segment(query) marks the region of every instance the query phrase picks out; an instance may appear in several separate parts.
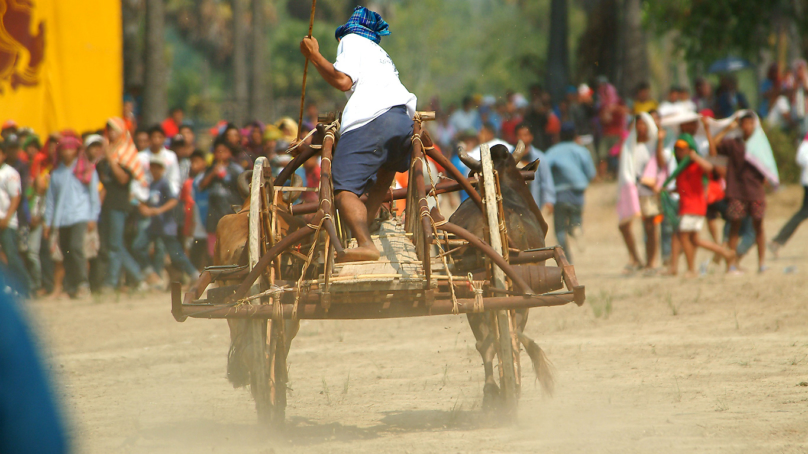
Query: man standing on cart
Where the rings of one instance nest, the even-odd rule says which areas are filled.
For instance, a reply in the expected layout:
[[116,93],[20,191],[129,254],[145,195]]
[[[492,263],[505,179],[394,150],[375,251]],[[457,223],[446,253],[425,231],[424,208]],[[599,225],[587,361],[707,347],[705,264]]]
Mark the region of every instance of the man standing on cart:
[[[339,140],[334,155],[332,174],[337,208],[357,241],[358,247],[346,250],[343,261],[376,261],[380,255],[370,236],[369,223],[373,221],[397,172],[406,172],[409,167],[412,144],[413,122],[417,99],[400,82],[397,69],[388,54],[379,45],[381,38],[390,34],[388,25],[379,14],[361,6],[356,8],[347,23],[337,28],[335,36],[339,43],[336,60],[333,64],[320,54],[316,38],[304,38],[300,45],[301,53],[310,60],[324,79],[332,86],[346,93],[348,100],[343,112]],[[363,203],[359,197],[368,192],[367,202]]]

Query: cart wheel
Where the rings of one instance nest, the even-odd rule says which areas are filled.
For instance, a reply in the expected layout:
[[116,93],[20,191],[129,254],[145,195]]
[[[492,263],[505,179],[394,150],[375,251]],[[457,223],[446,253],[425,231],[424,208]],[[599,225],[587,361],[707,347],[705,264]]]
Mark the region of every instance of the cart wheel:
[[[259,421],[265,424],[274,425],[277,421],[277,414],[276,410],[277,398],[275,371],[276,332],[275,323],[269,323],[265,320],[255,320],[251,322],[251,339],[253,355],[251,381],[252,394],[255,401]],[[254,267],[260,258],[262,243],[264,239],[262,232],[262,227],[271,225],[266,218],[269,214],[269,198],[262,196],[261,185],[265,186],[264,195],[272,192],[271,171],[267,159],[260,157],[256,161],[254,166],[251,184],[249,223],[249,254],[250,266]],[[260,279],[260,290],[266,290],[267,284],[264,279]],[[270,178],[264,178],[264,171],[270,172]],[[261,300],[253,300],[251,304],[262,304]],[[285,405],[285,388],[284,390],[284,407]]]

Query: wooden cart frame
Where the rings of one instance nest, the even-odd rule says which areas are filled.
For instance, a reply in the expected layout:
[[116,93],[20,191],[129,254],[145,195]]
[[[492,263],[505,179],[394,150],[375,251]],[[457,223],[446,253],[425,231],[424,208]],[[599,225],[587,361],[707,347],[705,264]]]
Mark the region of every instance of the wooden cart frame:
[[[481,148],[482,171],[470,180],[433,147],[427,133],[422,132],[422,122],[435,118],[433,112],[420,112],[415,115],[408,189],[389,191],[388,201],[407,200],[403,219],[393,217],[374,241],[383,242],[383,264],[371,268],[395,267],[396,272],[362,274],[368,263],[338,265],[334,259],[344,253],[344,244],[350,240],[334,208],[330,161],[338,138],[339,122],[334,114],[322,118],[312,147],[300,153],[273,179],[266,158],[256,159],[250,188],[249,233],[249,265],[208,267],[183,296],[180,283],[172,284],[172,314],[179,323],[189,317],[215,319],[250,319],[254,357],[251,366],[251,387],[260,419],[282,424],[286,402],[286,338],[284,319],[370,319],[468,313],[492,311],[497,339],[500,384],[507,414],[514,414],[520,387],[520,349],[514,326],[516,309],[572,304],[583,305],[586,292],[559,246],[523,251],[509,247],[498,177],[487,146]],[[444,219],[436,205],[430,209],[428,201],[439,193],[465,190],[486,218],[485,241]],[[318,189],[281,187],[297,168],[321,150],[321,181]],[[480,250],[485,265],[477,274],[453,275],[454,253],[466,245]],[[277,220],[280,209],[295,215],[312,214],[307,226],[281,237]],[[318,203],[284,204],[283,194],[304,190],[319,192]],[[438,184],[430,174],[427,186],[427,155],[440,164],[450,177]],[[297,278],[284,275],[281,260],[302,262]],[[214,287],[210,285],[220,280],[241,281],[237,286]],[[555,261],[556,267],[530,266],[550,259]],[[533,179],[533,173],[523,172],[524,177]]]

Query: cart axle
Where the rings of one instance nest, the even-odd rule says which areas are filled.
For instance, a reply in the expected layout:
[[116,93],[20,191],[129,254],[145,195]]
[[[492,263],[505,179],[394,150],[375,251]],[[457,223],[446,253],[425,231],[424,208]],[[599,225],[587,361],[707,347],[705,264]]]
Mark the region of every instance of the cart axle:
[[[430,306],[421,298],[405,300],[397,299],[376,303],[357,303],[339,304],[332,300],[330,308],[326,311],[319,301],[319,293],[306,296],[299,304],[297,316],[301,319],[376,319],[454,314],[452,300],[436,300]],[[479,304],[472,298],[457,298],[457,313],[471,313],[495,310],[508,310],[558,306],[575,302],[577,291],[546,294],[529,297],[516,296],[508,297],[487,297]],[[188,317],[214,319],[271,319],[273,315],[273,306],[269,304],[255,305],[244,304],[235,306],[207,304],[184,304],[175,299],[172,312],[176,320],[182,322]],[[288,319],[292,318],[294,304],[281,304],[283,318]],[[179,292],[173,292],[173,296],[180,298]]]

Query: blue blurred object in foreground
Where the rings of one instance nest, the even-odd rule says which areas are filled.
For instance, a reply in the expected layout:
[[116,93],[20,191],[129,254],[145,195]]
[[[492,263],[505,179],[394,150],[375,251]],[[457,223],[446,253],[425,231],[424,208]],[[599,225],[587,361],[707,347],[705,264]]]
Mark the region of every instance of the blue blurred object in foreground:
[[40,454],[65,453],[69,449],[60,415],[55,404],[50,384],[47,378],[38,352],[30,331],[14,302],[6,293],[0,293],[0,453],[9,454],[35,453]]

